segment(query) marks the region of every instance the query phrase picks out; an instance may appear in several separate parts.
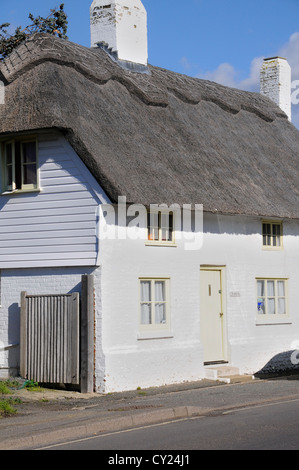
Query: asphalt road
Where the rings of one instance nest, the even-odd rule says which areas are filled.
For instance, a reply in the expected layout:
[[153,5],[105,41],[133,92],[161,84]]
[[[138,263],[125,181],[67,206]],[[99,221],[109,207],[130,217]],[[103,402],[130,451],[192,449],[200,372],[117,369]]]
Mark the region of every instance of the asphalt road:
[[[86,396],[63,395],[55,399],[51,392],[46,391],[41,394],[21,391],[23,400],[16,415],[0,420],[0,450],[52,448],[58,450],[66,448],[79,449],[124,449],[175,449],[198,450],[202,449],[275,448],[299,448],[297,440],[299,433],[299,375],[275,380],[266,380],[227,385],[205,381],[104,395],[93,394]],[[137,433],[131,428],[138,428]]]
[[[132,451],[145,450],[155,450],[154,455],[168,455],[171,450],[173,455],[179,455],[183,464],[184,455],[186,464],[188,452],[182,451],[201,450],[299,450],[299,398],[276,403],[259,405],[222,412],[196,418],[179,420],[169,423],[162,423],[119,432],[114,432],[73,441],[61,445],[57,445],[46,448],[56,450],[108,450],[112,451],[116,449],[118,453],[113,452],[104,454],[106,459],[116,458],[120,459],[122,450],[130,450],[133,457]],[[177,454],[172,452],[177,450]],[[159,457],[155,457],[157,462]]]

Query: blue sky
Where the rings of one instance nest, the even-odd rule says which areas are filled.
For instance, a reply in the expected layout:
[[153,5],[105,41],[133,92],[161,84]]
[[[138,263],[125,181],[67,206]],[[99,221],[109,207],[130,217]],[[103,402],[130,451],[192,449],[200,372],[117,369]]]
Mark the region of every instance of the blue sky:
[[[214,71],[220,64],[227,63],[233,66],[243,79],[249,74],[251,62],[255,57],[276,55],[280,49],[288,42],[292,34],[299,31],[299,0],[142,0],[148,14],[149,60],[151,64],[161,66],[176,71],[196,75]],[[44,16],[53,8],[61,3],[59,0],[1,0],[0,21],[25,26],[28,21],[28,13]],[[92,0],[64,0],[65,9],[69,17],[69,39],[77,43],[89,46],[89,8]]]
[[[288,59],[293,71],[293,80],[299,79],[299,0],[142,0],[148,14],[149,61],[151,64],[189,75],[213,80],[229,86],[233,86],[251,91],[259,91],[259,68],[263,57],[282,55]],[[1,0],[0,22],[10,22],[14,27],[19,25],[24,26],[28,24],[28,12],[45,17],[52,8],[62,3],[58,0]],[[70,40],[85,46],[90,46],[89,9],[92,0],[65,0],[64,2],[69,21],[68,35]]]

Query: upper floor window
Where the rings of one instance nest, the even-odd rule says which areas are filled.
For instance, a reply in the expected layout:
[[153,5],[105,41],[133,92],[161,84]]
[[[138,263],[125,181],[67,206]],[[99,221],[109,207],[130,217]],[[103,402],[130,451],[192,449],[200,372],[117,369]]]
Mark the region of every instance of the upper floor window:
[[276,222],[266,221],[262,223],[262,225],[263,247],[272,248],[282,248],[282,223],[280,222]]
[[2,144],[2,160],[3,182],[3,191],[22,191],[38,189],[38,176],[37,153],[37,143],[35,139],[29,140],[18,140],[14,140],[8,141]]
[[148,231],[148,241],[153,243],[164,244],[164,243],[173,244],[174,242],[174,216],[173,212],[167,211],[159,211],[155,212],[149,212],[148,215],[147,225]]

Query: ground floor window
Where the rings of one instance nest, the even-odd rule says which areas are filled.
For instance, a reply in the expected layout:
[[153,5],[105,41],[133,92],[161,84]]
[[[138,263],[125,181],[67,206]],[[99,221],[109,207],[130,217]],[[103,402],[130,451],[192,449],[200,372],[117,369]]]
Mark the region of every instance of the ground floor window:
[[169,326],[169,279],[159,278],[140,278],[140,326],[144,329],[157,329]]
[[268,318],[283,315],[283,316],[287,315],[287,279],[257,279],[257,310],[258,316],[263,316]]

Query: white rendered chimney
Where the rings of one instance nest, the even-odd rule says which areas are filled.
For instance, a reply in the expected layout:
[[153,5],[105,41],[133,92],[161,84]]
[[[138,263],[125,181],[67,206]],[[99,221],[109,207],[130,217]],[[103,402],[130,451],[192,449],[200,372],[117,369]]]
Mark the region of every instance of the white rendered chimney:
[[139,64],[148,65],[147,21],[147,13],[143,5],[140,0],[94,0],[90,8],[91,38],[91,47],[97,47],[98,43],[104,44],[119,60]]
[[260,81],[260,92],[269,98],[279,106],[287,115],[291,122],[291,68],[286,59],[278,57],[270,58],[264,60],[261,70]]

